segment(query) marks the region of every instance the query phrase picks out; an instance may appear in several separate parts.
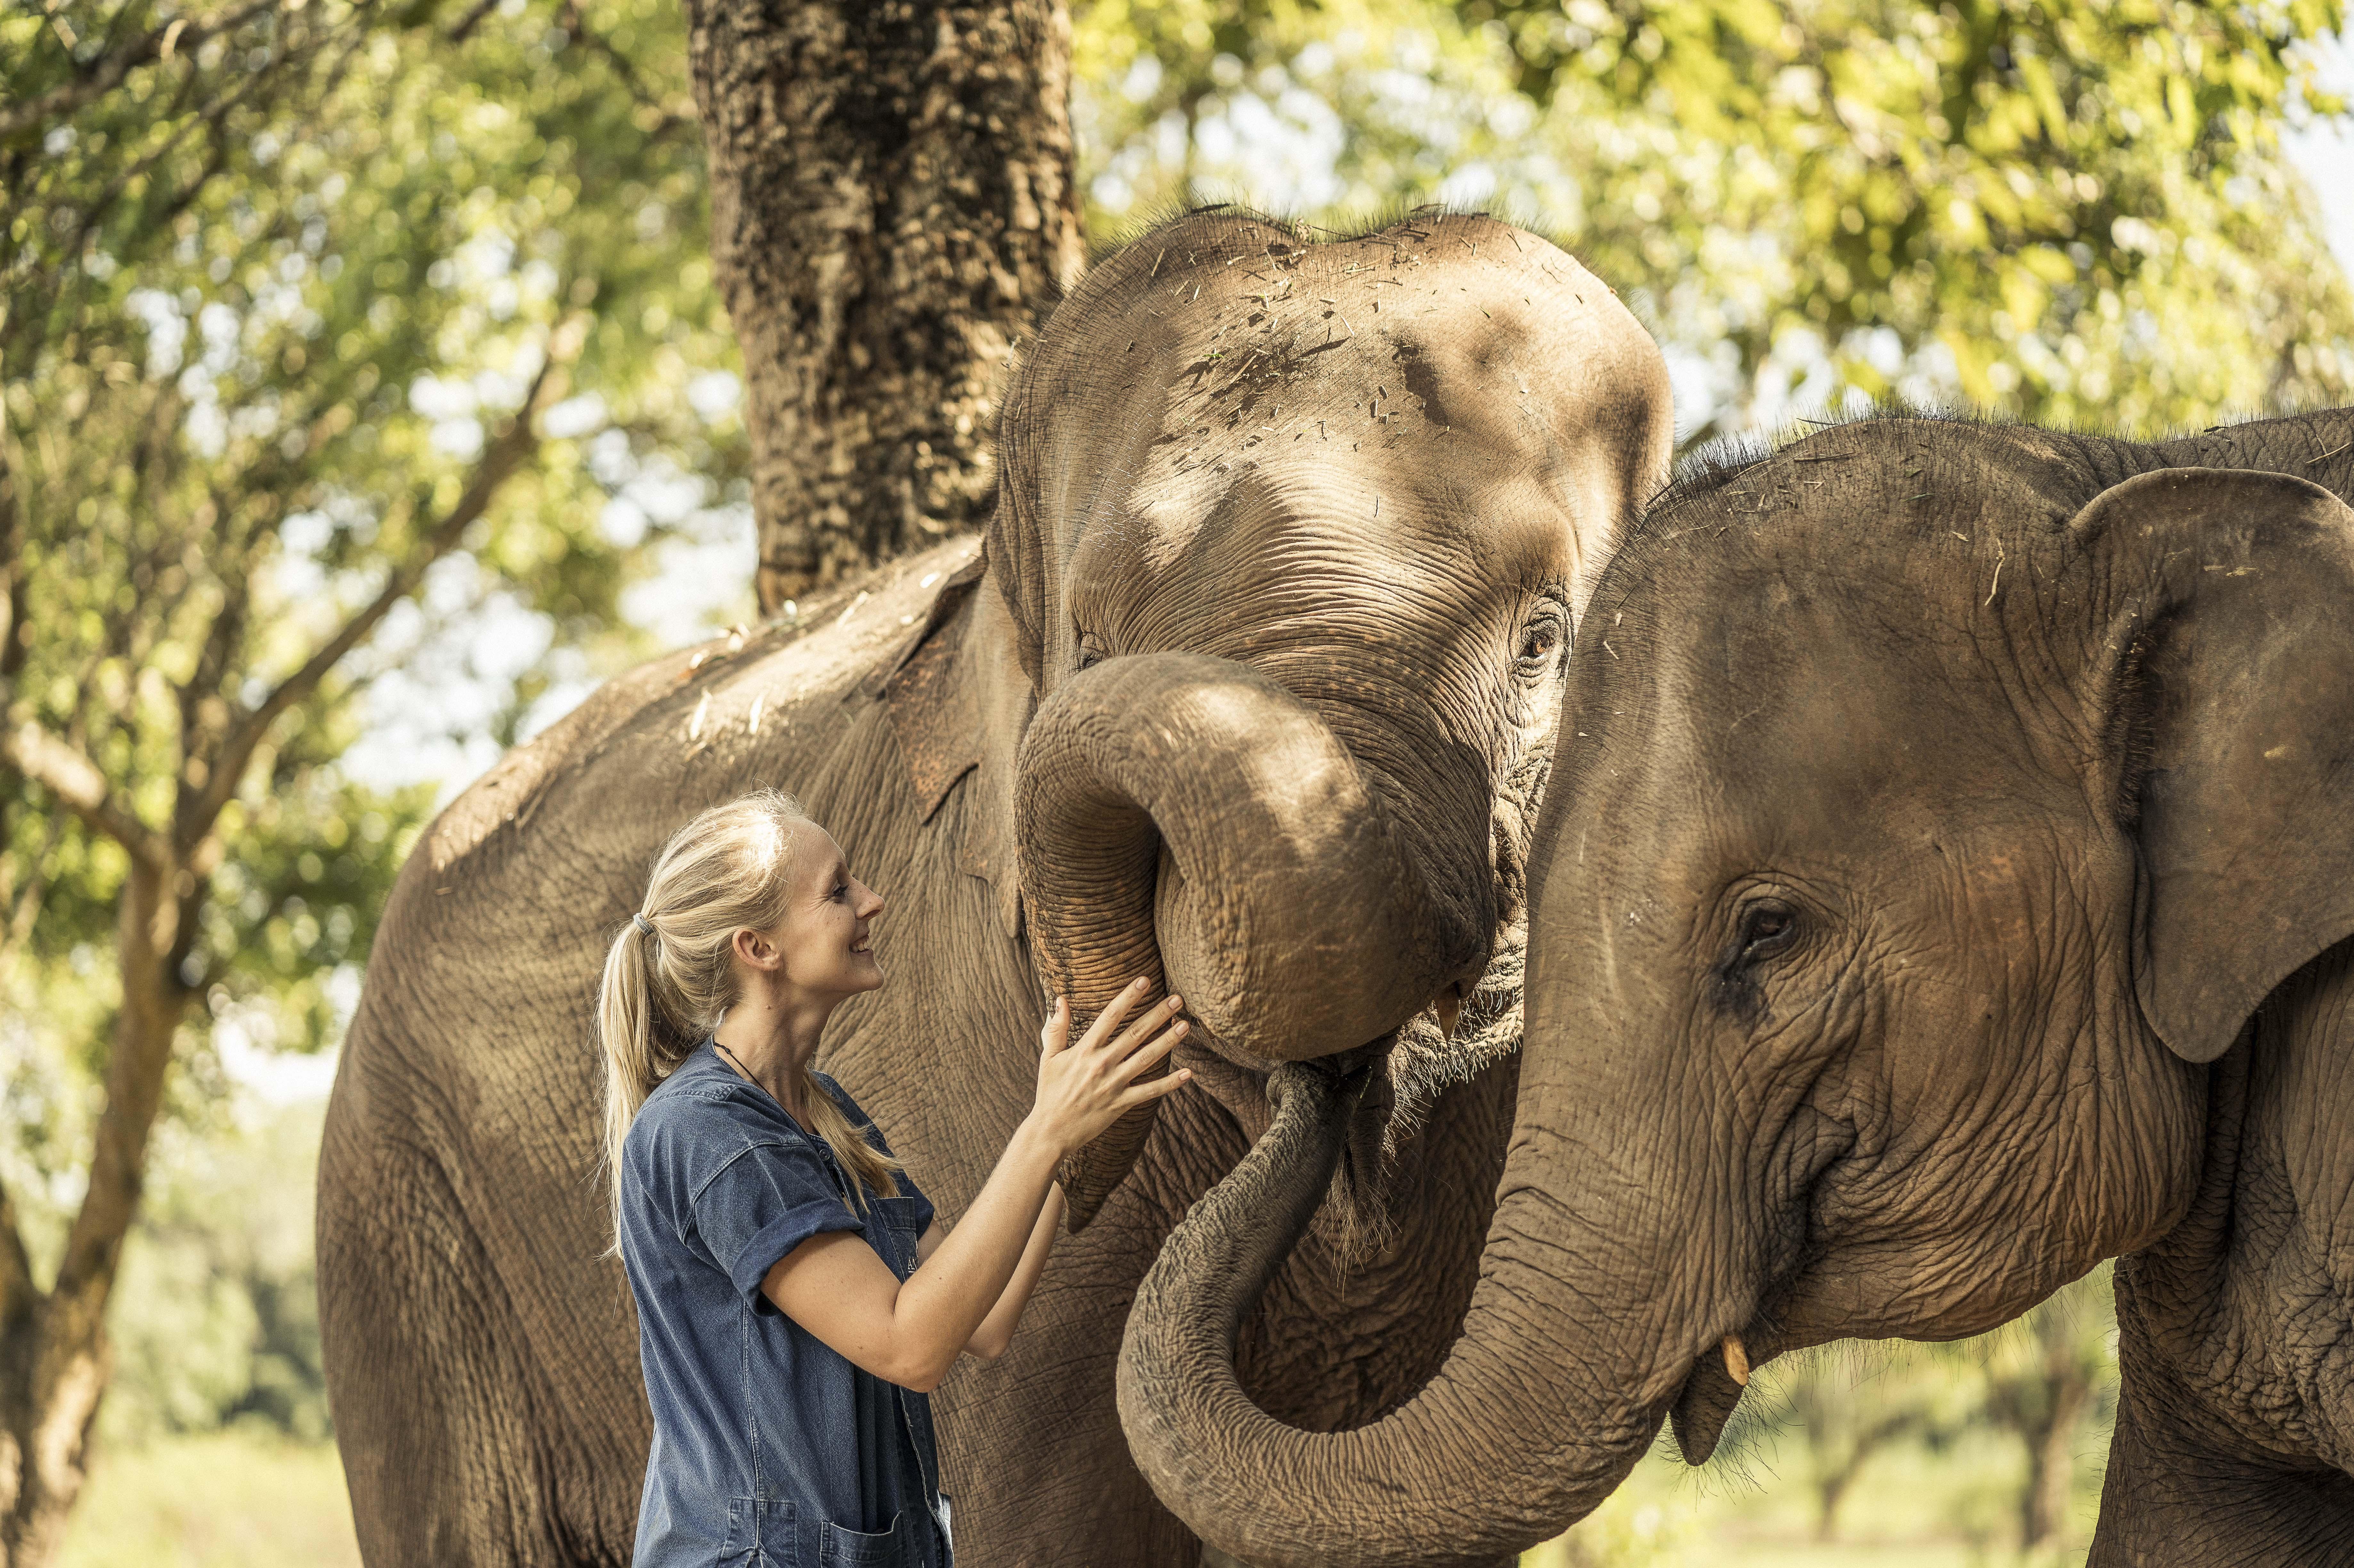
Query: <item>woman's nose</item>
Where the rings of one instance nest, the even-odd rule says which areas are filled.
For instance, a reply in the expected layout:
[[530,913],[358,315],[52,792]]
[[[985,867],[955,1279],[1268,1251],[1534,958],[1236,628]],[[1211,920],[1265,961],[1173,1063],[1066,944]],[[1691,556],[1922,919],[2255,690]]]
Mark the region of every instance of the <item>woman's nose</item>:
[[859,911],[860,918],[871,920],[880,916],[885,906],[885,899],[873,889],[861,885],[866,900]]

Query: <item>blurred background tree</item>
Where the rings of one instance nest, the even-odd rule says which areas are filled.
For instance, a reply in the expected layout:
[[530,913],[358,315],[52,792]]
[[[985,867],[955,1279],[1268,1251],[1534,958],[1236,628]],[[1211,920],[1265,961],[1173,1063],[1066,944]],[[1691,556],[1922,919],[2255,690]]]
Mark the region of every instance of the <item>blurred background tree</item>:
[[[323,1431],[306,1237],[317,1097],[390,876],[435,804],[636,658],[751,616],[755,547],[736,346],[713,279],[706,177],[678,0],[31,0],[0,10],[0,1467],[21,1467],[37,1429],[63,1434],[61,1467],[21,1480],[0,1539],[14,1563],[46,1560],[110,1369],[99,1436],[122,1458],[65,1552],[69,1562],[166,1561],[241,1506],[275,1533],[218,1536],[218,1561],[319,1563],[344,1544],[289,1534],[300,1489],[333,1486],[333,1463],[256,1445]],[[2348,395],[2354,310],[2280,132],[2338,109],[2306,46],[2344,25],[2338,2],[1703,0],[1079,0],[1069,8],[1076,181],[1098,244],[1188,199],[1247,201],[1334,227],[1386,204],[1487,203],[1556,234],[1636,303],[1669,350],[1688,443],[1893,397],[2146,431]],[[1984,1342],[1822,1352],[1765,1369],[1731,1460],[1691,1478],[1664,1456],[1544,1561],[1722,1562],[1734,1538],[1905,1538],[1908,1563],[2074,1552],[2097,1480],[2115,1372],[2101,1277]],[[981,437],[960,431],[949,467],[967,475]],[[1002,343],[967,355],[998,375]]]
[[[260,0],[193,15],[153,0],[20,8],[0,20],[0,541],[9,616],[0,643],[0,898],[5,898],[8,1101],[17,1125],[0,1170],[0,1550],[13,1564],[48,1562],[83,1478],[85,1444],[112,1364],[104,1327],[161,1113],[197,1127],[218,1094],[204,1054],[224,1025],[294,1049],[325,1043],[350,995],[389,880],[432,802],[432,789],[371,789],[338,766],[374,715],[372,689],[454,620],[522,614],[546,631],[486,727],[509,740],[557,671],[549,651],[618,638],[617,601],[647,531],[609,526],[606,493],[659,458],[707,490],[741,472],[739,428],[698,415],[695,376],[729,364],[709,278],[699,151],[684,105],[679,26],[667,6],[574,5],[535,16],[337,0]],[[225,1400],[196,1384],[159,1402],[169,1420],[206,1405],[318,1426],[314,1357],[282,1264],[255,1253],[214,1284],[252,1312],[243,1389]],[[168,1268],[174,1227],[158,1216],[147,1269]]]

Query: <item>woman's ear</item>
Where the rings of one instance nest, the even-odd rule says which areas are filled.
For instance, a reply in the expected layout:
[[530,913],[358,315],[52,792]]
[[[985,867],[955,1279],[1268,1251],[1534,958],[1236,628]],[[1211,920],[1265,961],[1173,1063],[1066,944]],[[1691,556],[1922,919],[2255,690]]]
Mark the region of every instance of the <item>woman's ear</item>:
[[2321,951],[2354,933],[2354,511],[2330,491],[2287,474],[2188,468],[2143,474],[2105,491],[2073,519],[2071,532],[2103,558],[2107,586],[2123,610],[2115,658],[2138,665],[2121,699],[2131,708],[2122,727],[2146,762],[2133,802],[2141,877],[2135,961],[2137,994],[2147,1022],[2177,1054],[2196,1063],[2221,1055],[2266,994]]
[[737,959],[758,971],[777,971],[782,969],[782,952],[764,933],[750,927],[738,927],[731,939],[731,949]]

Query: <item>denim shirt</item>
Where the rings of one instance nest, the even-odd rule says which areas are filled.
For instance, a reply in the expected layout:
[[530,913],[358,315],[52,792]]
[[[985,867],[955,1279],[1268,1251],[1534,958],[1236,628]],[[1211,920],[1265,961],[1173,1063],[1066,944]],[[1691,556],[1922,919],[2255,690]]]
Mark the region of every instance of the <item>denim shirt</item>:
[[[647,1098],[627,1135],[621,1170],[621,1248],[640,1319],[642,1361],[654,1425],[633,1556],[638,1568],[952,1568],[928,1398],[889,1384],[916,1460],[907,1495],[880,1511],[889,1529],[866,1533],[858,1452],[858,1368],[777,1309],[759,1291],[768,1269],[804,1239],[827,1231],[859,1231],[900,1279],[915,1272],[917,1241],[932,1221],[933,1206],[903,1173],[896,1199],[867,1194],[865,1213],[854,1213],[842,1197],[854,1182],[822,1139],[805,1131],[768,1094],[734,1073],[705,1043]],[[820,1081],[878,1150],[888,1146],[845,1092],[822,1075]]]

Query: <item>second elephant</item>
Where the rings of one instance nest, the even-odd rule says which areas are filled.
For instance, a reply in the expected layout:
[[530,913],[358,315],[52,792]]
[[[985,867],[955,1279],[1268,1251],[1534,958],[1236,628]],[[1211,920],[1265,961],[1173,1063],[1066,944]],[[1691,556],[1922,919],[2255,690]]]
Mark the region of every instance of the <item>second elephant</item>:
[[[1429,1385],[1388,1419],[1343,1435],[1302,1433],[1254,1408],[1204,1325],[1231,1320],[1330,1167],[1353,1089],[1300,1071],[1274,1135],[1169,1244],[1132,1316],[1121,1374],[1122,1414],[1146,1474],[1219,1545],[1262,1564],[1428,1564],[1511,1551],[1553,1533],[1609,1494],[1668,1415],[1689,1459],[1710,1453],[1755,1361],[1841,1337],[1951,1340],[1996,1327],[2116,1254],[2122,1395],[2093,1563],[2190,1568],[2354,1563],[2354,413],[2335,410],[2149,444],[1949,420],[1866,419],[1686,481],[1628,538],[1597,588],[1572,666],[1560,761],[1537,837],[1519,1116],[1462,1340]],[[1272,1510],[1255,1477],[1289,1478]]]

